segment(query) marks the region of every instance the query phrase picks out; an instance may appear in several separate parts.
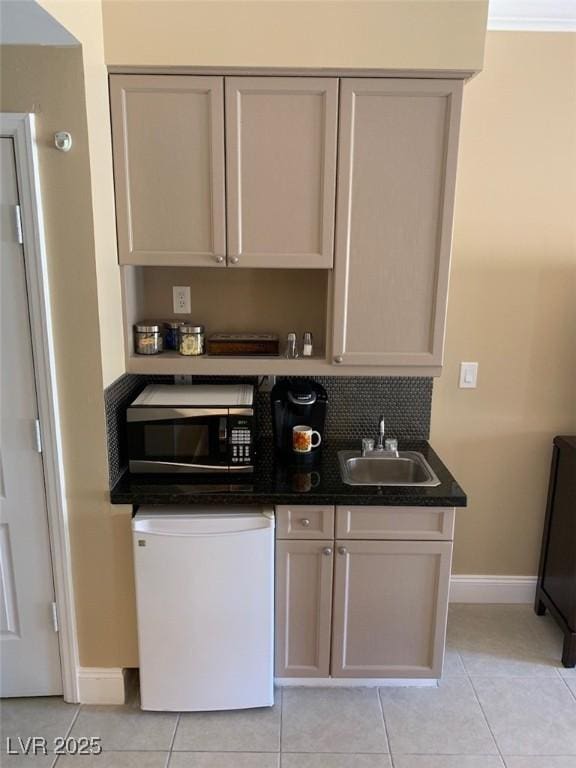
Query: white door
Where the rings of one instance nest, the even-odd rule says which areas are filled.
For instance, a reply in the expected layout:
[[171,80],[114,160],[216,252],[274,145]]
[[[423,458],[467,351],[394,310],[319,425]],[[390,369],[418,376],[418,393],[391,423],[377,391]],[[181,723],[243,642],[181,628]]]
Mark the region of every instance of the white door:
[[0,565],[0,696],[56,695],[63,693],[58,641],[53,618],[54,591],[42,459],[38,449],[36,426],[38,417],[23,247],[19,242],[18,229],[14,213],[19,200],[13,142],[12,138],[0,138],[0,242]]

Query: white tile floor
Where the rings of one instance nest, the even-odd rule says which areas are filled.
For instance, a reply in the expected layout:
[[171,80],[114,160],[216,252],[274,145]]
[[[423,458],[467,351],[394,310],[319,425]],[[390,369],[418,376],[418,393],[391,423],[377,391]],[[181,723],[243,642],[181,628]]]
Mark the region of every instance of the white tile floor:
[[[54,698],[6,700],[2,702],[2,740],[0,762],[3,767],[66,768],[79,763],[86,768],[576,768],[576,670],[566,670],[559,664],[562,636],[549,617],[537,618],[529,606],[451,605],[444,679],[438,688],[327,689],[317,688],[294,688],[279,690],[274,709],[179,715],[141,712],[135,703],[120,707],[72,706]],[[104,753],[94,757],[15,757],[6,754],[7,736],[14,746],[18,737],[42,736],[51,744],[55,736],[101,736]]]

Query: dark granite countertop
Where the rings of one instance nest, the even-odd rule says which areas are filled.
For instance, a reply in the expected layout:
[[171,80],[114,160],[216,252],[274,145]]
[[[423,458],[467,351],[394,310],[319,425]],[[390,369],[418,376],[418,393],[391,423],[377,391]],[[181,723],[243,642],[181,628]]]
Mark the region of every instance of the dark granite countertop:
[[467,504],[466,494],[432,448],[427,442],[400,443],[400,450],[418,451],[423,454],[441,482],[437,487],[375,487],[346,485],[341,481],[337,452],[346,449],[358,450],[358,442],[326,445],[314,463],[289,464],[275,456],[270,442],[264,441],[257,446],[254,474],[241,476],[230,473],[205,477],[166,475],[137,475],[125,473],[111,490],[111,503],[116,504],[150,505],[225,504],[315,504],[321,505],[344,504],[367,505],[463,507]]

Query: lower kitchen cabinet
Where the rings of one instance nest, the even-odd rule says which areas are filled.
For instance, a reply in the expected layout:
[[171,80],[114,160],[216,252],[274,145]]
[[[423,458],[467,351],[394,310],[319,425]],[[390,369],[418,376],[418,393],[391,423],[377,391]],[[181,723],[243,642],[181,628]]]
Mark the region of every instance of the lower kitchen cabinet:
[[[351,678],[440,678],[442,673],[452,552],[453,509],[376,507],[337,508],[336,538],[302,540],[303,531],[287,524],[289,517],[299,518],[294,510],[277,506],[276,582],[276,676],[280,678],[320,677]],[[322,508],[325,532],[330,530],[328,508]],[[359,540],[358,535],[363,529],[367,538]],[[306,510],[307,521],[315,510]]]
[[331,672],[333,676],[378,678],[395,677],[440,677],[443,659],[452,543],[436,541],[336,541]]
[[277,677],[325,677],[329,676],[332,602],[333,558],[333,540],[287,540],[276,542],[276,626],[275,673]]

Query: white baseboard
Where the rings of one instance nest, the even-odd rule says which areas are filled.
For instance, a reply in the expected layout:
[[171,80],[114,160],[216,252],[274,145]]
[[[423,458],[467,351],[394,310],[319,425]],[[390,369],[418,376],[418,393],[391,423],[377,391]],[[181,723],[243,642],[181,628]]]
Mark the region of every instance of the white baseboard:
[[494,576],[472,575],[452,575],[450,586],[450,603],[482,603],[505,604],[516,604],[533,603],[537,582],[537,576]]
[[[521,576],[452,575],[450,586],[450,602],[455,603],[528,604],[533,603],[538,577]],[[80,668],[78,672],[79,703],[90,704],[123,704],[125,700],[125,687],[124,670],[120,668]],[[280,686],[318,686],[335,687],[358,686],[435,686],[438,682],[434,679],[402,678],[398,679],[330,678],[278,678],[275,683]]]
[[78,671],[78,680],[79,702],[85,704],[103,704],[108,705],[123,704],[125,700],[125,691],[124,670],[120,668],[85,668],[81,667]]

